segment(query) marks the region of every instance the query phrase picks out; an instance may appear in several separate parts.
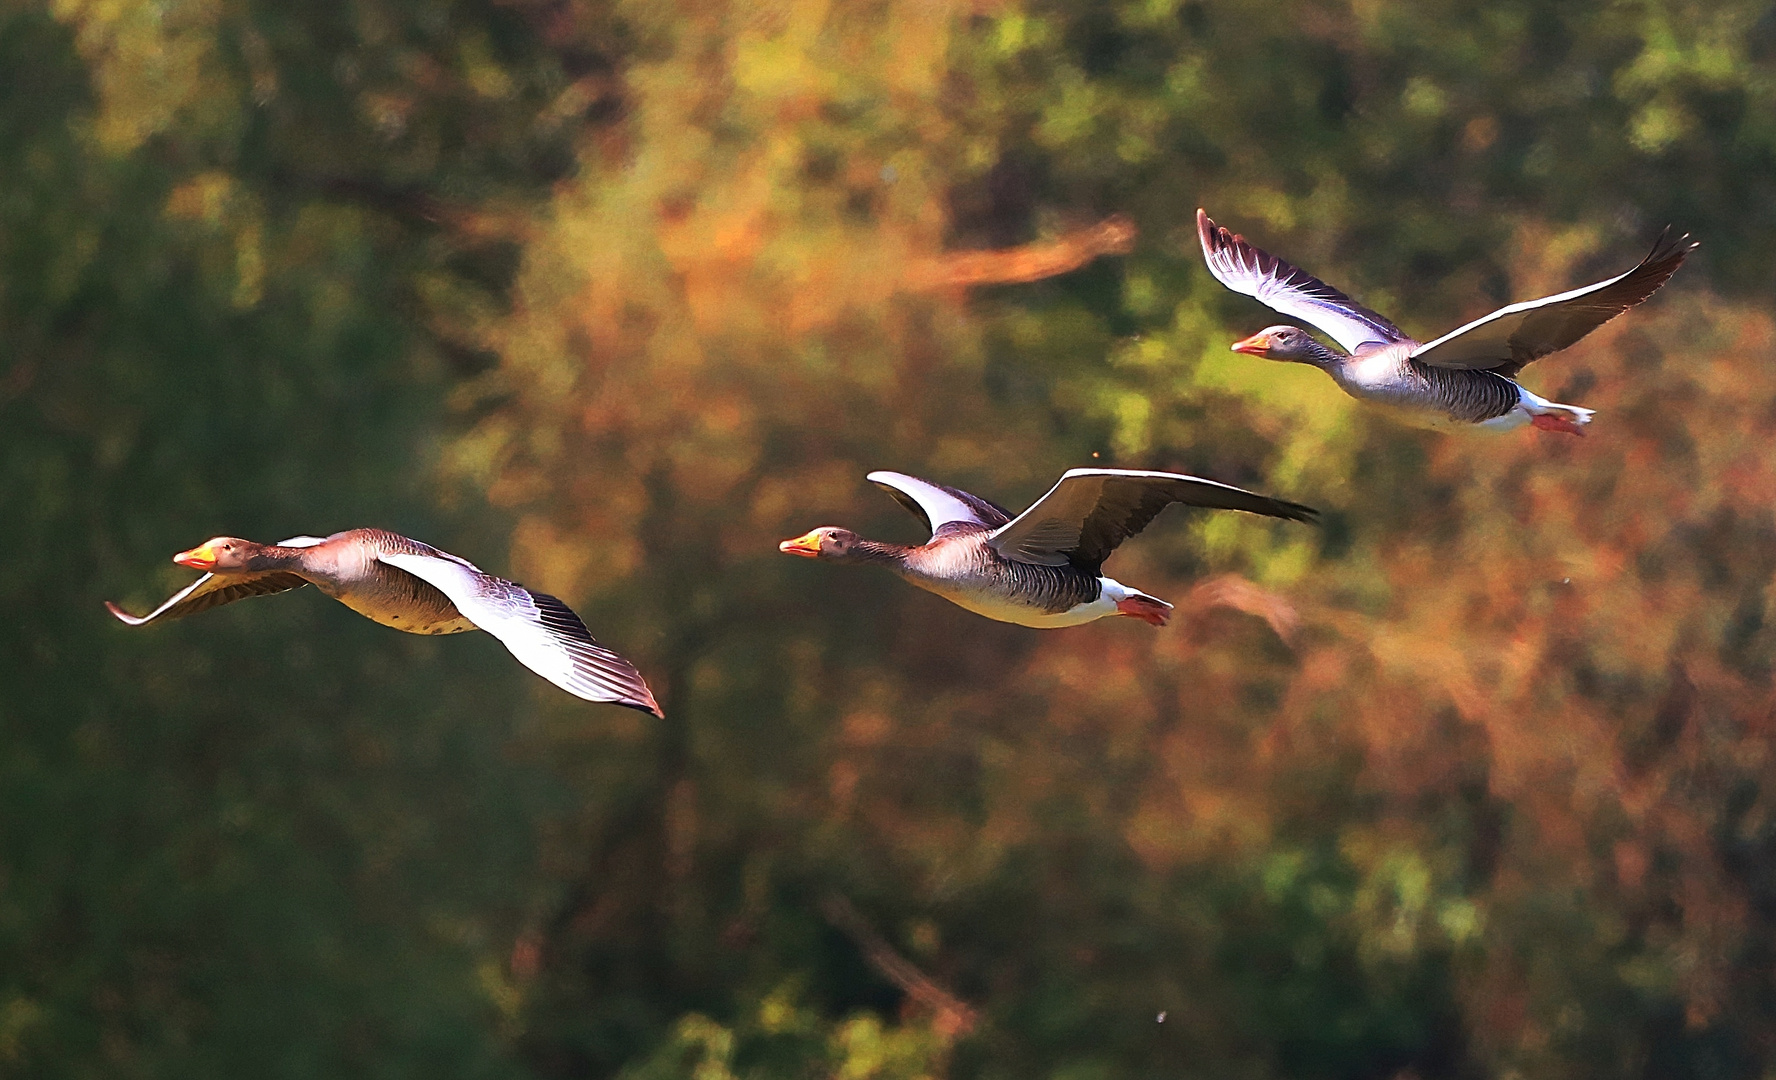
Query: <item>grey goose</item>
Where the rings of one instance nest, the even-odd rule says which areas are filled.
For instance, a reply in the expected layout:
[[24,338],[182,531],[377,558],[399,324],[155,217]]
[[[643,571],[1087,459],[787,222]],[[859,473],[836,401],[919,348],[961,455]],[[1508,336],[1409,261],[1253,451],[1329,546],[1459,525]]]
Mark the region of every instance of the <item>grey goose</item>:
[[377,623],[415,634],[452,634],[481,628],[494,636],[527,668],[575,696],[663,715],[645,680],[627,660],[597,642],[577,615],[558,599],[486,573],[465,560],[399,534],[376,529],[356,529],[324,537],[298,536],[271,546],[222,536],[174,556],[174,562],[206,573],[145,616],[132,616],[110,601],[105,604],[114,616],[130,626],[189,615],[248,597],[291,591],[309,584]]
[[1571,346],[1600,325],[1647,299],[1674,274],[1697,244],[1687,233],[1673,238],[1667,228],[1641,263],[1622,275],[1553,296],[1509,305],[1425,344],[1418,342],[1382,316],[1360,305],[1336,289],[1217,225],[1199,208],[1196,219],[1203,253],[1211,273],[1229,289],[1253,297],[1279,313],[1310,323],[1341,345],[1343,352],[1326,347],[1300,328],[1286,325],[1271,326],[1231,346],[1236,352],[1319,367],[1354,398],[1387,407],[1410,422],[1509,430],[1527,425],[1580,435],[1595,411],[1542,398],[1513,380],[1531,362]]
[[1241,511],[1299,521],[1313,521],[1318,512],[1308,507],[1185,474],[1108,469],[1075,469],[1067,471],[1048,493],[1019,516],[968,492],[896,472],[878,471],[866,476],[924,521],[931,537],[924,545],[912,546],[869,540],[841,527],[822,527],[778,545],[784,553],[838,563],[882,565],[917,586],[991,619],[1036,628],[1070,627],[1117,614],[1164,626],[1173,605],[1102,575],[1101,566],[1121,542],[1140,532],[1169,504]]

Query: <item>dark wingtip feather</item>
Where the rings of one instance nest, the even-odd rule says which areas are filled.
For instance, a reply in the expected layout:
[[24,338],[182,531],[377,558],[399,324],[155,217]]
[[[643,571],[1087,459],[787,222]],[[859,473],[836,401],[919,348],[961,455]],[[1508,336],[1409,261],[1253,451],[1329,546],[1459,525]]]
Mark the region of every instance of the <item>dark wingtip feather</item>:
[[1197,224],[1200,241],[1206,257],[1211,257],[1225,250],[1245,243],[1244,238],[1219,225],[1200,207],[1197,212]]
[[662,709],[651,698],[645,702],[628,700],[616,700],[608,703],[644,712],[660,719],[665,719],[665,715]]
[[549,594],[525,590],[535,605],[545,627],[596,649],[603,671],[581,665],[576,659],[575,670],[582,680],[597,687],[600,693],[613,695],[596,699],[601,703],[609,703],[646,712],[664,719],[664,714],[657,703],[645,678],[627,658],[599,643],[576,613],[557,597]]
[[135,626],[144,621],[141,617],[134,616],[125,611],[116,604],[108,600],[103,603],[107,610],[120,621],[128,625]]
[[1700,246],[1687,231],[1672,237],[1672,226],[1667,225],[1662,231],[1648,254],[1625,278],[1618,297],[1623,303],[1622,311],[1645,301],[1676,273],[1690,254]]
[[1274,500],[1279,509],[1279,516],[1291,520],[1312,524],[1318,524],[1321,512],[1315,508],[1282,500]]
[[1206,257],[1211,257],[1227,249],[1245,243],[1244,238],[1219,225],[1209,217],[1201,207],[1197,210],[1197,224],[1200,242]]
[[1674,226],[1667,225],[1662,230],[1643,263],[1653,263],[1675,258],[1679,263],[1701,245],[1688,231],[1672,237]]

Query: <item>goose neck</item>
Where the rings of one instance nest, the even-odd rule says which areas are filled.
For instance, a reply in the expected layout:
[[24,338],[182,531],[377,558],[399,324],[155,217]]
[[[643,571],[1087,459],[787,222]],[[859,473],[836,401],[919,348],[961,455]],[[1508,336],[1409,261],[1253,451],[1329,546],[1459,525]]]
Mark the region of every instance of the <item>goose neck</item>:
[[904,545],[865,539],[860,539],[852,547],[848,555],[848,561],[889,565],[900,565],[904,563],[908,554],[912,549]]
[[295,569],[300,566],[306,549],[281,547],[276,545],[262,545],[244,560],[245,568],[254,572],[259,572]]
[[1337,367],[1353,359],[1355,355],[1347,355],[1331,348],[1316,340],[1310,339],[1303,348],[1305,361],[1311,365],[1322,368]]

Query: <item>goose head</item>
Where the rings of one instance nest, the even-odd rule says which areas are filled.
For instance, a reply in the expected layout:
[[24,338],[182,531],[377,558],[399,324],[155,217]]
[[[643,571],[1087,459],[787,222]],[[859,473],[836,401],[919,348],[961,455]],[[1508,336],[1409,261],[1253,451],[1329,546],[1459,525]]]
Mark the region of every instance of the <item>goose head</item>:
[[1285,325],[1277,325],[1265,329],[1231,346],[1232,351],[1279,361],[1305,363],[1319,365],[1337,357],[1300,327]]
[[823,558],[838,562],[845,561],[856,553],[862,539],[854,532],[841,528],[828,526],[815,529],[802,536],[781,542],[778,549],[785,553],[810,558]]
[[246,569],[246,561],[252,554],[257,552],[259,545],[241,539],[229,537],[215,537],[198,546],[178,554],[173,559],[175,564],[208,572],[213,572]]
[[300,554],[289,550],[232,537],[215,537],[203,544],[174,556],[175,564],[212,573],[255,573],[285,568],[299,560]]

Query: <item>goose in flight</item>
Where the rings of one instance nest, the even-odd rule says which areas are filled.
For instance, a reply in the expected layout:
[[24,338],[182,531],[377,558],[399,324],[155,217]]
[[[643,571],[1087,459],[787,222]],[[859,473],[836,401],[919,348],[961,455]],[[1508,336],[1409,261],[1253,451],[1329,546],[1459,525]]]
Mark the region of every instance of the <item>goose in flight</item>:
[[414,634],[447,634],[479,629],[492,633],[526,667],[566,691],[585,700],[612,703],[663,716],[645,680],[627,660],[596,642],[578,616],[557,598],[485,573],[463,559],[400,535],[378,529],[356,529],[321,538],[300,535],[271,546],[222,536],[174,556],[174,562],[206,573],[145,616],[133,616],[108,601],[108,610],[126,625],[137,626],[162,618],[178,618],[248,597],[294,590],[310,584],[375,622]]
[[778,545],[783,553],[838,562],[883,565],[917,586],[988,618],[1036,628],[1069,627],[1117,614],[1164,626],[1173,606],[1100,574],[1101,566],[1120,543],[1142,530],[1170,503],[1216,509],[1237,510],[1300,521],[1314,520],[1317,510],[1189,475],[1108,469],[1070,469],[1043,498],[1019,516],[973,494],[896,472],[878,471],[866,476],[924,521],[931,534],[926,544],[911,546],[868,540],[840,527],[822,527]]
[[1199,209],[1196,220],[1204,256],[1211,273],[1229,289],[1255,298],[1280,313],[1313,325],[1341,345],[1343,352],[1326,347],[1300,328],[1286,325],[1271,326],[1231,346],[1234,351],[1276,360],[1306,363],[1324,370],[1352,397],[1388,407],[1414,422],[1508,430],[1529,424],[1541,429],[1581,434],[1595,411],[1544,399],[1513,381],[1530,362],[1571,346],[1595,328],[1645,300],[1671,277],[1698,244],[1686,234],[1673,238],[1666,229],[1645,259],[1625,274],[1553,296],[1508,305],[1428,343],[1417,342],[1380,315],[1352,301],[1341,292],[1221,227]]

